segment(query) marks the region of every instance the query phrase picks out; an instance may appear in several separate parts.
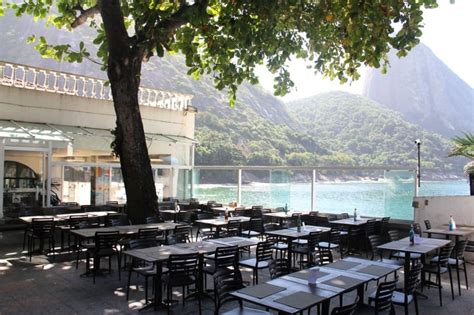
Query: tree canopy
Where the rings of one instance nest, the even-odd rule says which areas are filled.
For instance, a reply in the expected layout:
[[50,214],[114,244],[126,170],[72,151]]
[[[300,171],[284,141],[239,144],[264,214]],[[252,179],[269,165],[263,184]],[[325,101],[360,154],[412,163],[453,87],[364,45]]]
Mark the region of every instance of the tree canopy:
[[[254,72],[255,65],[264,64],[275,75],[275,95],[282,95],[289,91],[293,86],[286,63],[290,58],[306,58],[312,61],[313,68],[329,77],[344,81],[358,78],[357,69],[362,65],[373,67],[387,66],[386,54],[392,46],[402,57],[418,42],[421,35],[422,9],[436,7],[436,0],[374,1],[340,0],[306,1],[300,0],[274,0],[270,6],[268,1],[220,0],[175,1],[165,0],[114,0],[120,7],[121,16],[113,22],[115,27],[126,29],[125,46],[136,51],[146,60],[154,55],[161,57],[166,51],[170,53],[181,52],[186,56],[186,64],[189,68],[189,74],[197,78],[204,73],[213,75],[217,89],[229,88],[230,97],[234,100],[237,86],[245,80],[255,84],[258,80]],[[105,26],[101,19],[92,17],[99,14],[105,1],[89,0],[37,0],[20,3],[7,2],[8,7],[14,9],[17,15],[30,14],[36,19],[45,19],[49,25],[70,30],[86,23],[98,32],[93,43],[98,46],[98,56],[106,67],[110,46],[107,39]],[[75,47],[58,43],[48,43],[46,39],[32,36],[31,40],[43,56],[67,61],[78,62],[91,57],[82,41]]]

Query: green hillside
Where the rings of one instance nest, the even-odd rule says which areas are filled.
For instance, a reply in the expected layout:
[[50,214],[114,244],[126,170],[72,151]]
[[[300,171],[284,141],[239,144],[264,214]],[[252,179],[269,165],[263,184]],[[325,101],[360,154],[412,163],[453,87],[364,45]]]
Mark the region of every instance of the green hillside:
[[405,120],[401,114],[364,97],[342,92],[331,92],[288,103],[287,107],[292,117],[301,124],[302,129],[320,142],[322,146],[333,152],[328,161],[326,156],[316,158],[320,164],[334,164],[332,157],[340,155],[345,159],[346,164],[367,166],[380,165],[415,166],[416,162],[416,147],[413,141],[418,138],[422,140],[422,167],[432,174],[441,174],[460,173],[462,162],[454,159],[447,159],[447,155],[451,142],[443,136],[426,131],[422,128]]

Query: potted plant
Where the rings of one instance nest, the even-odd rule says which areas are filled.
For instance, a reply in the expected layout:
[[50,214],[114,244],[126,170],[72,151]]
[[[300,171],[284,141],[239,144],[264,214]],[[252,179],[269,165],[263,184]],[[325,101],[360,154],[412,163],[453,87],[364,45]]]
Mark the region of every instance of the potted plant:
[[474,134],[465,132],[463,136],[458,136],[453,139],[454,144],[448,156],[463,156],[472,160],[464,166],[464,172],[469,176],[470,190],[470,195],[474,197]]

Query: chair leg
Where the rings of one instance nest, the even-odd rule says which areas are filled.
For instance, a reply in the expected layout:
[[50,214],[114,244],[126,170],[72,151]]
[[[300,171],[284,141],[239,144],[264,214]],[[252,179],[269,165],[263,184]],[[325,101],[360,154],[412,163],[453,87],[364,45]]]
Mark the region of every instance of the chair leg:
[[457,278],[458,286],[458,291],[460,297],[461,295],[461,288],[460,277],[459,264],[457,264],[456,267]]
[[413,295],[414,302],[415,308],[415,314],[418,315],[419,315],[418,302],[418,300],[416,290]]
[[145,303],[148,303],[148,276],[145,276]]
[[468,290],[468,279],[466,265],[465,259],[463,257],[463,271],[465,275],[466,286],[466,290]]
[[437,278],[436,276],[437,281],[439,294],[440,306],[442,306],[442,292],[441,279],[440,274],[437,274]]
[[128,277],[127,285],[126,298],[128,302],[129,299],[129,295],[131,279],[132,272],[132,268],[133,268],[131,264],[130,267]]
[[454,301],[454,290],[452,276],[451,268],[450,267],[448,263],[448,270],[450,281],[451,288],[452,298]]

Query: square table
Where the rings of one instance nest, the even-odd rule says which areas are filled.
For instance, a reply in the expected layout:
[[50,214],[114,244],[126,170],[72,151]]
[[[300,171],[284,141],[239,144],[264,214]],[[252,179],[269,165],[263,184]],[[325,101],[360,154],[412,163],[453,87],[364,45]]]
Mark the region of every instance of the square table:
[[281,211],[279,212],[275,212],[263,213],[264,218],[265,217],[278,219],[280,227],[281,225],[282,227],[284,219],[285,220],[288,220],[292,218],[294,214],[295,215],[298,214],[302,215],[304,213],[298,212],[287,212]]
[[422,256],[439,249],[444,246],[448,245],[452,241],[446,240],[427,238],[420,238],[418,243],[411,245],[408,237],[405,238],[380,245],[377,248],[380,250],[386,250],[399,252],[403,252],[405,257],[404,266],[404,279],[405,283],[408,283],[408,279],[410,267],[410,259],[411,253],[421,254]]
[[[199,276],[200,278],[198,282],[197,294],[203,294],[203,255],[213,253],[219,247],[225,247],[225,245],[209,241],[204,241],[202,242],[182,243],[171,245],[153,247],[141,249],[129,250],[124,252],[125,255],[150,263],[156,264],[157,274],[154,279],[155,283],[154,301],[150,304],[145,306],[147,308],[153,306],[155,310],[164,306],[162,301],[163,297],[162,290],[162,271],[163,263],[168,260],[169,256],[173,254],[182,254],[199,253],[200,257],[199,262]],[[239,248],[242,247],[248,246],[248,243],[242,241],[242,238],[236,237],[234,242],[228,242],[233,243],[226,246],[237,245]]]
[[233,217],[229,217],[227,221],[223,218],[211,219],[205,219],[195,220],[195,223],[197,223],[200,225],[209,226],[212,228],[216,228],[216,238],[219,238],[220,234],[220,229],[228,224],[229,221],[233,221],[246,222],[250,221],[250,217],[240,216],[237,216]]

